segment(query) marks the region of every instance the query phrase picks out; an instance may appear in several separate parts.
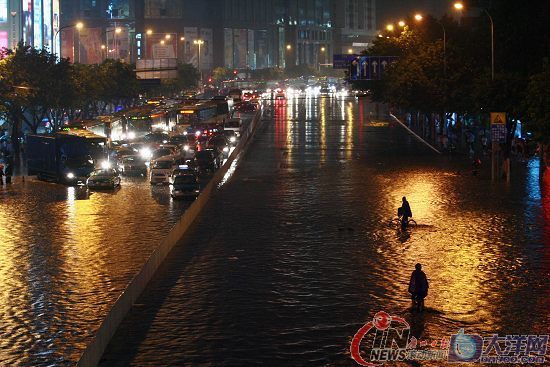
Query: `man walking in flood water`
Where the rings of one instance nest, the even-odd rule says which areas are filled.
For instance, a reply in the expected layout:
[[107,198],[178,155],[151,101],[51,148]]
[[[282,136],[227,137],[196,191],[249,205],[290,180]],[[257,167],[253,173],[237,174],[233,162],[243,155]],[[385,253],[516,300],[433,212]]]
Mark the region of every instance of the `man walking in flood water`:
[[412,216],[412,212],[409,204],[405,197],[403,197],[402,200],[402,205],[398,210],[398,216],[401,217],[401,226],[404,231],[406,229],[409,222],[409,218],[413,217]]
[[429,286],[426,274],[421,270],[423,266],[419,263],[417,263],[413,272],[410,279],[409,286],[408,290],[411,295],[413,302],[413,307],[417,307],[418,311],[423,311],[424,307],[424,299],[427,295]]

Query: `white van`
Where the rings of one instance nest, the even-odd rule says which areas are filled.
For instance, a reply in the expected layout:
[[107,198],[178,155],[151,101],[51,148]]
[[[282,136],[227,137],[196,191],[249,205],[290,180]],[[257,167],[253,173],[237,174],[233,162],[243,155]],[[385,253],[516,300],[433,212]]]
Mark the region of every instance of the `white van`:
[[226,130],[234,131],[236,136],[239,138],[242,132],[242,119],[240,118],[230,118],[225,121],[224,126],[224,130],[228,131]]
[[155,160],[151,163],[150,176],[150,183],[154,185],[155,184],[169,184],[169,178],[172,172],[175,165],[175,160],[174,156],[165,156],[159,158]]

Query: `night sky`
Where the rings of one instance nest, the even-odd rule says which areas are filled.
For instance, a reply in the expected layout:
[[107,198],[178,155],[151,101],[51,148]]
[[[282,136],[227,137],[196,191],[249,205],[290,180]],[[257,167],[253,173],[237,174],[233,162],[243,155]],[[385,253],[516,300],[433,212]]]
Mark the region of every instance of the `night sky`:
[[401,18],[418,12],[440,16],[444,14],[447,8],[451,7],[452,1],[448,0],[376,0],[377,12],[377,19],[378,29],[388,22],[395,21],[396,18]]

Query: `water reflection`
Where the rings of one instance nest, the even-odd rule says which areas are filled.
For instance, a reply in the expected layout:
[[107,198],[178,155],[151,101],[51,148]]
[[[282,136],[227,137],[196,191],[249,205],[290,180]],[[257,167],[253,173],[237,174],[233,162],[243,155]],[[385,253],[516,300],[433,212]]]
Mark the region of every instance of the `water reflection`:
[[18,182],[5,190],[0,202],[0,355],[3,365],[72,365],[106,312],[130,278],[160,241],[161,233],[166,233],[185,209],[185,205],[172,205],[166,186],[154,194],[145,179],[132,179],[123,180],[122,189],[114,192],[90,192],[84,187],[69,187],[32,180]]

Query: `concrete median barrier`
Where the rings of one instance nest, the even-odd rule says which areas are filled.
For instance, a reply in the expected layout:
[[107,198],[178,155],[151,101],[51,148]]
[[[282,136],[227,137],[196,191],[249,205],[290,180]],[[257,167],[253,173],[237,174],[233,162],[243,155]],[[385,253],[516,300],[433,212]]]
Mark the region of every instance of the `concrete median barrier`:
[[150,281],[160,266],[174,247],[185,235],[187,231],[207,204],[210,198],[229,170],[237,157],[245,152],[247,147],[252,141],[256,131],[261,123],[261,108],[256,113],[251,122],[244,131],[238,144],[222,167],[217,171],[198,197],[174,226],[146,261],[115,302],[97,330],[94,337],[83,352],[76,366],[81,367],[97,366],[107,346],[120,324]]

